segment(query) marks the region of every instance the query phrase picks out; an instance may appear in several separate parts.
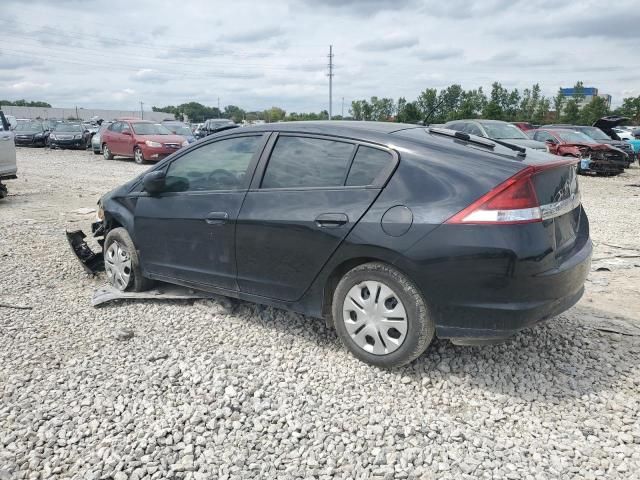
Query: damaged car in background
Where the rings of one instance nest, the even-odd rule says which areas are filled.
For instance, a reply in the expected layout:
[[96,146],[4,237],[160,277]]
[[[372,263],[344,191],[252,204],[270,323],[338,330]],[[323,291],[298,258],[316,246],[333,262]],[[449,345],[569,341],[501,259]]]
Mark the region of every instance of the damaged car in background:
[[613,127],[626,120],[626,117],[614,116],[616,117],[604,117],[595,122],[593,126],[567,125],[563,124],[557,125],[546,125],[542,128],[561,129],[565,129],[580,132],[599,144],[605,144],[623,151],[627,156],[627,161],[624,168],[628,168],[634,160],[633,148],[626,142],[614,137]]
[[70,245],[89,273],[104,266],[111,285],[121,291],[143,291],[160,281],[324,318],[354,356],[377,367],[398,367],[419,357],[436,335],[462,345],[495,343],[564,311],[580,300],[590,268],[591,244],[588,219],[581,204],[575,158],[563,158],[446,129],[394,123],[333,121],[275,123],[221,132],[180,150],[99,200],[98,221],[91,227],[103,250],[94,254],[81,231],[67,232]]
[[533,139],[547,144],[550,153],[557,155],[581,159],[578,165],[578,173],[600,174],[611,176],[621,174],[629,163],[629,156],[624,152],[608,144],[599,143],[583,133],[563,128],[542,128],[527,132]]

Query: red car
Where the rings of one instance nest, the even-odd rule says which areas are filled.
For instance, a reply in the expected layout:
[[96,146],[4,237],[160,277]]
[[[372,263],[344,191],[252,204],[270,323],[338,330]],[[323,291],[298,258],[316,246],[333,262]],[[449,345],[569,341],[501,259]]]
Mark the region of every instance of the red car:
[[528,122],[510,122],[524,132],[527,132],[536,128],[537,127]]
[[527,132],[532,139],[546,143],[549,152],[556,155],[580,158],[578,173],[599,173],[609,175],[616,175],[623,172],[627,161],[627,155],[622,151],[607,144],[599,143],[583,133],[566,129],[541,128]]
[[173,153],[182,147],[188,145],[188,141],[184,137],[174,134],[163,125],[149,121],[134,119],[122,119],[111,124],[102,134],[102,150],[105,159],[110,160],[116,156],[133,157],[136,163],[141,164],[150,161],[156,162]]

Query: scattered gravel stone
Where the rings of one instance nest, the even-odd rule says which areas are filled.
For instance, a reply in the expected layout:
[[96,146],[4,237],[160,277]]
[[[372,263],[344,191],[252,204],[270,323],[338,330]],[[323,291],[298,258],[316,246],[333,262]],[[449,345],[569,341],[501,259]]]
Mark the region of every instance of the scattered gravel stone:
[[114,338],[119,341],[125,341],[129,340],[134,337],[134,331],[130,329],[119,329],[114,332]]
[[[415,363],[394,372],[370,367],[350,356],[323,321],[238,301],[231,310],[210,299],[186,302],[122,301],[96,309],[88,301],[105,276],[88,277],[70,251],[63,229],[89,229],[90,219],[61,213],[94,206],[100,195],[147,169],[127,160],[106,161],[88,152],[20,148],[18,152],[19,179],[8,182],[11,195],[0,202],[0,303],[34,306],[31,310],[3,309],[0,315],[0,479],[84,480],[335,479],[597,479],[636,478],[640,468],[640,345],[637,337],[597,330],[588,319],[597,317],[601,322],[618,315],[639,324],[640,269],[632,265],[605,273],[610,284],[593,296],[588,283],[586,298],[568,312],[520,334],[505,344],[482,347],[458,347],[438,339]],[[640,170],[636,165],[619,178],[580,178],[598,256],[615,255],[604,243],[637,247],[640,206],[626,184],[640,182]],[[135,332],[135,341],[113,342],[119,333],[129,341]]]

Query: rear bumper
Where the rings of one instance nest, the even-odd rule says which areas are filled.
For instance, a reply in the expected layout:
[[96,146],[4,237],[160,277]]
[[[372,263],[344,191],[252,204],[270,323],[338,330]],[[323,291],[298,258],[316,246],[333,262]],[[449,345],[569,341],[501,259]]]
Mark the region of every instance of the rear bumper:
[[592,249],[587,218],[582,208],[561,217],[539,223],[500,226],[462,225],[441,225],[393,262],[414,281],[430,307],[435,321],[437,337],[453,339],[456,343],[486,343],[511,337],[521,330],[560,314],[575,304],[583,296],[585,280],[590,272]]
[[537,323],[559,315],[577,303],[584,293],[584,283],[590,271],[592,248],[591,240],[587,240],[583,247],[557,267],[540,273],[529,279],[513,279],[514,282],[530,282],[531,286],[526,299],[522,300],[515,298],[509,301],[492,302],[490,297],[485,301],[444,306],[438,308],[438,317],[442,320],[455,317],[455,323],[437,323],[437,335],[442,338],[450,338],[454,343],[463,344],[492,343],[498,340],[504,340]]

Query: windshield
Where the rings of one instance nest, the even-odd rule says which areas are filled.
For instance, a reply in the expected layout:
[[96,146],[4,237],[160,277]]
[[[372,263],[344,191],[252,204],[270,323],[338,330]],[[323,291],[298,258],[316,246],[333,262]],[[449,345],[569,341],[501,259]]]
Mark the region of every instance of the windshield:
[[75,124],[68,124],[60,123],[55,126],[55,131],[74,132],[83,132],[83,128],[79,125]]
[[583,133],[579,132],[569,131],[561,131],[556,133],[563,142],[570,143],[584,143],[593,144],[597,143],[591,138]]
[[30,122],[26,123],[22,123],[18,124],[15,130],[18,131],[39,132],[43,130],[42,125],[39,123],[35,123]]
[[132,123],[133,129],[136,134],[143,135],[170,135],[171,133],[167,128],[159,124],[147,123]]
[[494,123],[481,123],[482,127],[486,130],[487,134],[491,138],[508,140],[506,139],[530,139],[520,129],[515,126],[510,124]]
[[603,132],[603,131],[598,128],[594,127],[582,127],[584,128],[580,128],[580,131],[595,140],[610,140],[612,139]]
[[180,125],[167,125],[168,129],[175,134],[185,136],[192,136],[192,132],[191,131],[188,127]]

